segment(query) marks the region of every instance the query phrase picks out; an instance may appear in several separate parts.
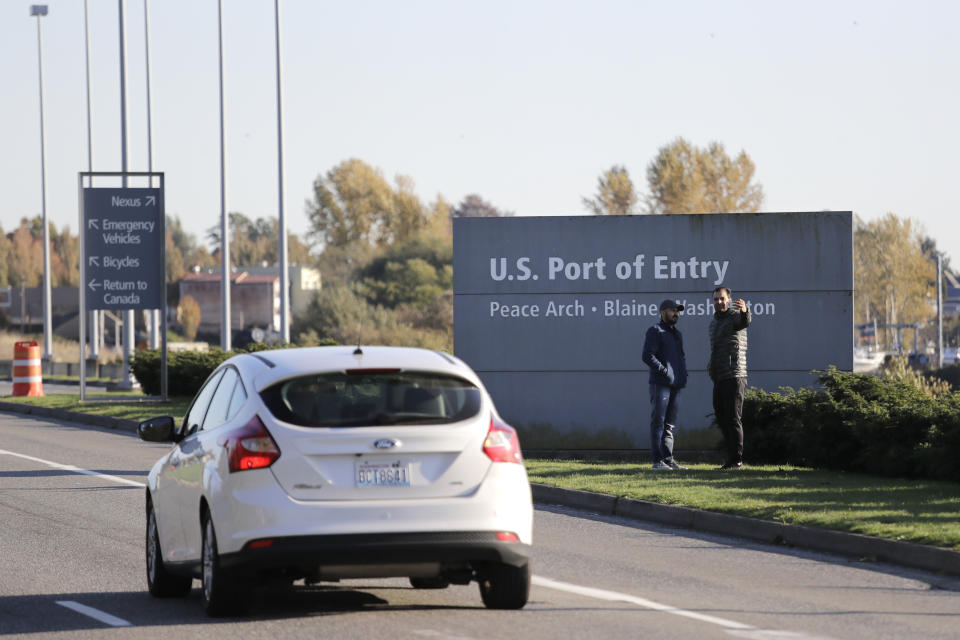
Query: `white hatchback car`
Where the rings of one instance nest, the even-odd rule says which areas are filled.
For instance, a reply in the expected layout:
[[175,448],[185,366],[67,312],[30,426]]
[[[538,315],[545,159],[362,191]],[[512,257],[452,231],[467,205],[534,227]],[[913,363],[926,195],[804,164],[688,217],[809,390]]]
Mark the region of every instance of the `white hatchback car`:
[[478,376],[463,361],[442,352],[398,347],[317,347],[256,352],[234,356],[218,367],[205,382],[178,428],[169,415],[139,424],[139,436],[146,441],[175,443],[149,472],[146,496],[146,561],[149,592],[156,597],[188,595],[194,578],[201,578],[203,608],[213,616],[241,610],[247,588],[273,580],[314,582],[352,578],[408,577],[414,588],[437,588],[478,580],[483,603],[489,608],[521,608],[529,594],[533,511],[531,493],[516,432],[500,418]]

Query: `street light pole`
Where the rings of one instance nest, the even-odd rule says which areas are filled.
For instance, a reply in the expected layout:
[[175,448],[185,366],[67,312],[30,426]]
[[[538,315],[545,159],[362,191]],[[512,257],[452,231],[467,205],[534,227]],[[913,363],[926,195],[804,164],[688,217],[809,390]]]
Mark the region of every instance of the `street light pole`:
[[223,86],[223,35],[222,0],[218,0],[219,75],[220,132],[220,191],[221,213],[221,271],[222,275],[221,286],[221,347],[225,352],[232,349],[230,295],[230,248],[229,225],[226,202],[225,183],[224,97]]
[[276,73],[277,127],[278,159],[278,220],[279,256],[281,295],[281,333],[283,342],[290,343],[290,311],[289,288],[289,272],[286,222],[284,214],[284,195],[282,106],[281,61],[279,0],[274,0],[275,10]]
[[[92,157],[92,121],[91,106],[89,36],[88,1],[84,0],[84,25],[85,59],[86,105],[88,172],[93,172]],[[89,341],[90,345],[90,358],[94,361],[98,360],[101,342],[100,312],[93,309],[90,313]]]
[[[149,30],[149,7],[148,0],[143,0],[145,52],[146,92],[147,140],[148,172],[152,174],[153,170],[152,129],[152,106],[151,83],[150,45]],[[149,344],[151,349],[158,349],[160,345],[160,313],[166,311],[166,290],[162,297],[162,310],[153,309],[148,312],[150,319],[150,329]],[[150,186],[153,186],[153,177],[150,176]]]
[[[122,181],[123,188],[127,188],[128,182],[126,174],[128,170],[127,129],[127,108],[126,57],[124,12],[124,0],[118,0],[119,23],[120,65],[120,91],[121,107],[120,111],[121,131],[121,170],[123,174]],[[125,309],[123,313],[123,346],[122,375],[117,387],[128,389],[133,388],[135,383],[132,374],[130,366],[135,347],[135,312],[131,309]]]
[[52,328],[50,254],[49,239],[49,227],[46,206],[45,138],[42,60],[42,40],[41,17],[46,16],[48,12],[48,5],[31,5],[30,16],[36,16],[37,30],[38,60],[40,131],[41,154],[41,198],[43,257],[43,322],[44,346],[43,359],[48,361],[52,360]]
[[937,369],[943,368],[943,299],[942,301],[943,279],[942,254],[938,251],[936,255],[937,261]]

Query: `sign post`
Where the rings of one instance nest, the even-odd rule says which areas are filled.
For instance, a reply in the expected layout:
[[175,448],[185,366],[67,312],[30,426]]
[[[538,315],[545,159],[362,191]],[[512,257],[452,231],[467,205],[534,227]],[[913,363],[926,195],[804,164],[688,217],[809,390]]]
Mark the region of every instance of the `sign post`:
[[[80,312],[81,361],[85,363],[85,315],[91,310],[161,310],[161,400],[167,400],[167,365],[166,318],[164,173],[98,172],[80,173]],[[128,178],[146,177],[147,187],[92,187],[93,178],[122,176],[125,185]],[[85,400],[86,365],[81,367],[81,401]]]

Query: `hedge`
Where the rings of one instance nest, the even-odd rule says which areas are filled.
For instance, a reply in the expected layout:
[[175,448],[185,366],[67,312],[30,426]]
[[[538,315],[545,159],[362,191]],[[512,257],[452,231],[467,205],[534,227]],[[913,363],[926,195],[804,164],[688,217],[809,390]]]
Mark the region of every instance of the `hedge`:
[[[168,396],[194,396],[205,380],[220,364],[234,355],[278,348],[288,348],[294,345],[287,343],[270,346],[260,343],[252,343],[246,347],[226,352],[214,346],[205,352],[193,351],[168,352]],[[148,395],[159,395],[161,391],[161,353],[158,349],[137,350],[131,363],[131,368],[144,393]]]
[[747,459],[755,463],[786,464],[900,477],[922,477],[960,481],[960,392],[948,392],[933,396],[905,382],[863,374],[844,372],[832,368],[816,372],[821,385],[819,390],[783,388],[778,394],[750,388],[745,397],[743,416]]

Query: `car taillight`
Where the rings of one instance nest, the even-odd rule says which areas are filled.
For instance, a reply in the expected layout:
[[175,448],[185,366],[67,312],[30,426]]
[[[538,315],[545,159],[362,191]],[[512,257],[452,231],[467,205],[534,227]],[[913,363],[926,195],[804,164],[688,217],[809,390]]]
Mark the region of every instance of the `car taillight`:
[[515,430],[496,416],[491,414],[491,421],[489,430],[483,445],[483,451],[492,461],[497,462],[522,463],[522,458],[518,436]]
[[246,425],[235,430],[228,435],[225,445],[228,451],[229,471],[234,472],[269,467],[280,455],[280,451],[276,444],[258,416],[254,416]]

